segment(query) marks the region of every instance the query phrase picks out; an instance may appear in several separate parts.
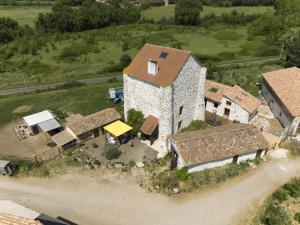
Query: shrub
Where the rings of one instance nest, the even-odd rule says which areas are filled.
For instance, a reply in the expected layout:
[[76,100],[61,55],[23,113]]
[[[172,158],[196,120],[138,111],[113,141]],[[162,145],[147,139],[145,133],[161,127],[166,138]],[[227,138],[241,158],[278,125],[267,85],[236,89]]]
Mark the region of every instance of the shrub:
[[208,124],[204,121],[197,120],[193,121],[189,124],[189,126],[181,130],[181,131],[185,132],[183,131],[192,131],[197,130],[204,129],[208,128]]
[[284,201],[288,199],[288,192],[285,190],[281,188],[279,190],[275,191],[272,195],[273,200],[278,200],[276,201],[280,202]]
[[184,181],[188,178],[189,174],[188,173],[188,169],[186,168],[181,168],[183,169],[178,169],[174,170],[174,172],[176,176],[176,178],[180,180],[180,181]]
[[285,210],[281,206],[277,205],[269,204],[266,208],[262,217],[261,220],[262,223],[268,225],[287,225],[291,224],[291,220],[289,216]]
[[121,57],[119,62],[120,68],[124,68],[128,66],[131,62],[131,57],[127,54],[123,54]]
[[287,191],[289,194],[291,196],[295,198],[300,196],[300,179],[295,178],[294,180],[293,178],[291,182],[290,180],[290,182],[283,185],[283,189]]
[[139,132],[142,125],[144,121],[144,116],[142,112],[134,109],[130,109],[127,113],[127,121],[130,126],[133,127],[133,133],[137,134]]
[[300,222],[300,213],[295,213],[294,218],[299,224]]

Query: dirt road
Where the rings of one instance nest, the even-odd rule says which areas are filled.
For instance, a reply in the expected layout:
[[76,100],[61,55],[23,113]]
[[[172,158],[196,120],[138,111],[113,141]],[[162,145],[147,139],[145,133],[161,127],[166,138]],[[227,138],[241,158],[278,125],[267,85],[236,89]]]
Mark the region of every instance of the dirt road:
[[252,203],[260,199],[291,178],[300,174],[300,160],[281,159],[273,162],[269,162],[252,172],[248,175],[206,192],[188,194],[184,199],[178,197],[168,197],[147,192],[139,187],[133,179],[126,175],[122,175],[118,173],[102,175],[92,175],[72,173],[51,178],[38,179],[34,178],[12,178],[0,177],[0,199],[10,199],[36,210],[55,216],[59,215],[73,220],[84,225],[178,225],[186,224],[193,225],[232,225],[248,211]]

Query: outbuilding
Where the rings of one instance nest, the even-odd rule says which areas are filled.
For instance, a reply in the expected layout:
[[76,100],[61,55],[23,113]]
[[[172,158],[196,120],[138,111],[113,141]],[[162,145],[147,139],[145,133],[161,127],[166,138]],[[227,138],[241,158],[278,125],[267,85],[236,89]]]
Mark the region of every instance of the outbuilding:
[[261,157],[265,155],[268,149],[269,145],[259,130],[255,126],[248,124],[231,124],[202,130],[186,132],[182,132],[169,136],[168,141],[168,148],[171,152],[173,156],[172,163],[172,168],[180,168],[187,167],[189,173],[216,167],[232,163],[238,163],[258,157]]

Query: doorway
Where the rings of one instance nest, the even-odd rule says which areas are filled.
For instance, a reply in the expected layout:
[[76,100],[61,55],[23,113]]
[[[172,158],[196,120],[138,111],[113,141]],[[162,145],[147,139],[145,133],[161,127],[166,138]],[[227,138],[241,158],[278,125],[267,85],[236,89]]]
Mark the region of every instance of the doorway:
[[257,158],[261,157],[263,150],[258,150],[256,155],[256,159]]
[[239,155],[235,155],[233,158],[233,162],[235,165],[238,161],[238,159]]
[[93,134],[94,138],[98,137],[100,134],[98,127],[97,129],[95,129],[93,130]]
[[230,113],[230,109],[226,108],[225,109],[224,113],[225,117],[229,117]]

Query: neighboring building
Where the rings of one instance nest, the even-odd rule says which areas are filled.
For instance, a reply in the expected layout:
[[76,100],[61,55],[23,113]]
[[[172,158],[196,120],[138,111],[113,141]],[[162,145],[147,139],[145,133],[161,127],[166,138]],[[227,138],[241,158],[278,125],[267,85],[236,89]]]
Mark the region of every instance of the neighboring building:
[[232,124],[228,125],[220,126],[202,130],[178,133],[173,135],[170,135],[168,141],[168,148],[174,156],[172,163],[173,168],[177,167],[180,168],[187,167],[189,173],[216,167],[232,163],[237,163],[265,155],[269,145],[259,130],[255,126],[248,124]]
[[[147,128],[147,135],[151,135],[151,132],[157,132],[158,139],[165,145],[166,141],[168,135],[175,133],[181,129],[188,126],[192,120],[204,120],[204,103],[206,68],[201,66],[195,57],[188,51],[165,47],[149,44],[145,44],[128,67],[124,69],[123,82],[124,80],[124,110],[126,120],[127,118],[127,113],[131,108],[142,111],[146,119],[143,128]],[[166,148],[163,151],[167,152]]]
[[212,81],[206,80],[205,95],[205,107],[206,111],[213,113],[214,111],[218,115],[226,118],[232,121],[237,121],[243,123],[249,123],[251,119],[255,116],[257,112],[257,108],[262,104],[261,101],[237,85],[233,86],[233,87],[223,84]]
[[23,119],[28,127],[29,127],[33,135],[43,132],[46,133],[48,133],[51,135],[53,135],[59,132],[62,128],[61,126],[55,118],[55,117],[50,111],[46,110],[41,112],[24,117],[23,118]]
[[30,219],[19,216],[9,214],[5,213],[0,213],[0,225],[44,225],[38,221],[37,221]]
[[[108,108],[98,112],[82,117],[72,122],[69,122],[66,126],[66,131],[70,133],[73,137],[79,140],[83,140],[88,138],[91,137],[98,137],[102,131],[103,126],[107,125],[117,120],[121,119],[121,115],[120,114],[116,109],[112,108]],[[69,135],[65,134],[61,134],[61,136],[57,137],[57,143],[62,146],[69,143],[73,141],[71,137]]]
[[284,69],[265,73],[261,74],[263,76],[261,88],[262,93],[266,101],[270,107],[274,115],[281,123],[285,129],[286,132],[292,134],[300,133],[300,69],[296,67]]

